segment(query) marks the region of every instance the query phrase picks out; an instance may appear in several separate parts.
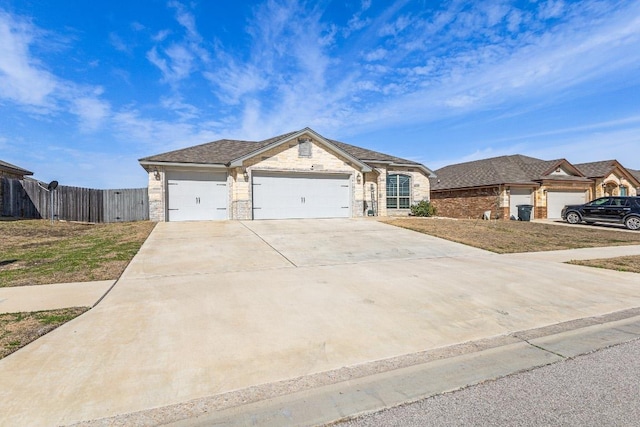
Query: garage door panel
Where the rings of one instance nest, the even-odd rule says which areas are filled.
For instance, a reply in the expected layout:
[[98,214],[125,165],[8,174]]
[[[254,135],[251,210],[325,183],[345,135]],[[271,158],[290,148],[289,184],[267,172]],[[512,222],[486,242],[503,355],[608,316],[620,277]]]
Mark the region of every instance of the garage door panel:
[[579,204],[583,204],[587,202],[586,197],[586,192],[584,191],[563,192],[557,191],[547,191],[547,218],[552,219],[557,219],[561,218],[561,211],[565,205]]
[[350,201],[351,197],[350,179],[349,175],[291,174],[275,174],[267,175],[255,174],[253,178],[253,197],[254,219],[316,218],[350,217],[351,211]]
[[189,172],[184,171],[176,171],[167,173],[168,209],[168,221],[220,220],[228,218],[228,198],[227,177],[226,173]]
[[[533,205],[532,190],[528,189],[522,189],[510,188],[510,217],[512,216],[518,219],[518,210],[517,206],[526,204],[529,205]],[[531,217],[534,218],[533,211]]]

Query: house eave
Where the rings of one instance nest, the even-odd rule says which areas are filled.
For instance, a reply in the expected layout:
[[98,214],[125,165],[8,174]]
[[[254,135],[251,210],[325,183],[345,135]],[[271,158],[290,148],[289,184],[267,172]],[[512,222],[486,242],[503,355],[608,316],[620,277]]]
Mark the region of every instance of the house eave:
[[0,168],[0,170],[1,170],[10,174],[24,176],[32,176],[33,172],[25,170],[8,168]]
[[187,168],[214,169],[228,169],[228,165],[224,164],[199,163],[179,162],[173,162],[151,161],[139,161],[140,165],[146,170],[149,171],[148,167],[158,167]]
[[426,174],[427,174],[428,178],[437,178],[437,176],[433,171],[421,164],[409,164],[395,163],[391,163],[390,166],[395,167],[412,167],[417,168],[421,170]]

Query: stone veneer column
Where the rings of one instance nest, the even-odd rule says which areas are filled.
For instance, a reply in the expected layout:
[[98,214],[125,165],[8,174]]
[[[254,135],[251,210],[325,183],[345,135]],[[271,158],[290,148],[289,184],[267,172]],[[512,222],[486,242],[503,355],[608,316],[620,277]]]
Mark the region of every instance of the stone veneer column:
[[149,176],[148,185],[149,207],[149,220],[155,222],[162,222],[166,221],[165,196],[166,198],[165,189],[165,174],[164,170],[157,169],[160,176],[160,180],[155,179],[155,172],[151,170],[148,174]]

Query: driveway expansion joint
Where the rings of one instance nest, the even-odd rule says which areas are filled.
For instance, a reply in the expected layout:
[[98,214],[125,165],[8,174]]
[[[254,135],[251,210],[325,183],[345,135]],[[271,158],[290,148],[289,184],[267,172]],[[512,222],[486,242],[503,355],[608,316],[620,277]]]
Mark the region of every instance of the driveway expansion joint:
[[252,233],[277,253],[294,267],[298,267],[295,263],[276,248],[273,246],[268,242],[259,234],[246,225],[244,221],[240,221],[243,227],[244,227]]
[[567,359],[568,357],[563,355],[559,353],[543,347],[532,343],[525,339],[522,339],[522,341],[533,347],[538,349],[552,354],[560,357],[563,359]]

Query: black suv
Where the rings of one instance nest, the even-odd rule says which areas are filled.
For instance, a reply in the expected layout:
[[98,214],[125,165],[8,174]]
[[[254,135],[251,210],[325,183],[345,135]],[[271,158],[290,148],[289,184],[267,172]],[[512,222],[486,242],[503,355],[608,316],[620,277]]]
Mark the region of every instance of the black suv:
[[596,222],[618,223],[623,224],[630,230],[640,230],[640,197],[624,197],[602,197],[582,205],[569,205],[564,207],[562,211],[562,218],[571,224],[576,224],[583,221],[588,224],[592,224]]

